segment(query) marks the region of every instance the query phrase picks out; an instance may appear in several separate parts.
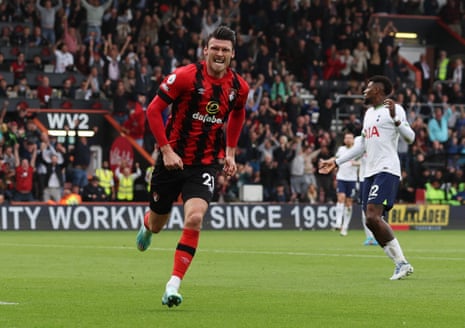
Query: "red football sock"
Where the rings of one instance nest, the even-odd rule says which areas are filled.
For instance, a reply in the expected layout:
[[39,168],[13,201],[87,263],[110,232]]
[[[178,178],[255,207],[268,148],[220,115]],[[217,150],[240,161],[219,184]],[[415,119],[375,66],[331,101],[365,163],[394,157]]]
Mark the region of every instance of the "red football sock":
[[188,269],[193,258],[198,244],[199,236],[200,231],[189,229],[184,229],[181,237],[179,241],[175,252],[174,261],[174,265],[172,275],[176,276],[182,279],[184,275]]
[[149,228],[149,223],[148,223],[150,215],[150,211],[149,211],[145,213],[144,218],[144,225],[147,230],[151,230]]

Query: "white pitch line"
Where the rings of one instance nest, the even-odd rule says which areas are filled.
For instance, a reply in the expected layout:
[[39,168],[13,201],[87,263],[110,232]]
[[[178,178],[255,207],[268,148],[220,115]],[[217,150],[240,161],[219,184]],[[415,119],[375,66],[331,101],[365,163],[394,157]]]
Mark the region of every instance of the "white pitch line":
[[[348,257],[371,258],[385,258],[384,254],[377,255],[371,254],[358,254],[344,253],[344,249],[338,248],[314,249],[316,251],[330,251],[341,252],[337,254],[333,253],[317,252],[319,253],[305,252],[268,251],[259,251],[243,250],[207,249],[199,248],[199,252],[211,253],[228,254],[269,255],[303,256],[330,257]],[[4,243],[0,243],[0,246],[21,247],[48,248],[62,248],[85,249],[131,250],[135,250],[135,247],[125,246],[96,246],[74,245],[41,244],[26,244]],[[451,261],[465,261],[465,257],[447,257],[433,256],[429,257],[425,256],[408,256],[412,258],[424,260]],[[419,250],[411,249],[408,253],[439,253],[438,250]],[[153,247],[148,250],[151,251],[163,251],[172,252],[174,248],[159,248]],[[448,252],[460,253],[464,252],[455,250],[443,250],[442,252]]]
[[17,305],[20,303],[10,302],[6,302],[0,301],[0,305]]
[[[331,253],[316,253],[294,252],[265,251],[258,251],[236,250],[238,251],[230,250],[211,250],[199,249],[199,251],[204,252],[217,253],[240,254],[254,254],[261,255],[259,254],[268,255],[273,255],[299,256],[303,256],[334,257],[346,257],[369,258],[385,258],[385,255],[358,254],[342,253],[337,254]],[[412,258],[426,260],[432,260],[455,261],[465,261],[465,257],[460,258],[448,257],[434,257],[412,256],[408,258]],[[332,250],[331,248],[326,250]]]

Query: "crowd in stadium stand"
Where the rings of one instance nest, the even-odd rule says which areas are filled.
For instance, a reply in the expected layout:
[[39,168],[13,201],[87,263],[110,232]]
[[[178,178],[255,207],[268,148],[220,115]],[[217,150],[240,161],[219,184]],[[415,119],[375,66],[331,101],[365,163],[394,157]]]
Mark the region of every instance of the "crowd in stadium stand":
[[[0,2],[0,98],[2,109],[0,119],[0,202],[36,200],[72,204],[82,201],[105,200],[141,200],[126,189],[146,177],[139,164],[129,167],[123,164],[111,179],[130,179],[125,183],[117,183],[116,188],[103,178],[88,170],[90,151],[86,137],[79,138],[75,144],[62,143],[40,132],[27,111],[27,103],[19,103],[15,111],[6,111],[11,99],[38,99],[40,107],[51,108],[51,99],[70,100],[106,100],[112,115],[128,134],[134,124],[145,126],[143,111],[155,94],[162,79],[179,66],[200,60],[203,46],[202,40],[219,25],[226,24],[238,32],[233,68],[245,77],[251,88],[247,104],[247,119],[240,138],[237,160],[239,168],[236,177],[218,176],[213,201],[238,201],[241,185],[262,184],[264,201],[281,202],[332,203],[336,196],[334,175],[319,175],[315,170],[318,160],[332,157],[345,129],[360,135],[363,110],[362,99],[350,96],[361,95],[367,76],[385,74],[396,84],[395,99],[407,109],[409,121],[416,133],[415,143],[410,147],[400,142],[399,151],[404,172],[399,194],[399,202],[415,202],[419,190],[426,190],[427,202],[461,204],[465,197],[463,172],[465,161],[465,70],[461,57],[450,59],[445,51],[438,53],[436,67],[430,67],[422,55],[414,65],[422,72],[422,89],[417,89],[393,36],[397,26],[391,21],[382,26],[375,13],[437,15],[454,31],[463,36],[464,1],[453,0],[439,1],[337,0],[266,1],[260,0],[163,1],[75,0],[19,0]],[[155,146],[148,130],[142,136],[136,128],[132,137],[151,153]],[[49,76],[73,72],[78,79],[65,78],[59,86],[52,85]],[[291,186],[291,179],[303,176],[304,186]],[[336,108],[343,109],[342,122],[335,124]],[[38,72],[40,79],[32,85],[27,77]],[[337,94],[349,96],[350,104],[337,99]],[[439,166],[430,160],[439,157]]]

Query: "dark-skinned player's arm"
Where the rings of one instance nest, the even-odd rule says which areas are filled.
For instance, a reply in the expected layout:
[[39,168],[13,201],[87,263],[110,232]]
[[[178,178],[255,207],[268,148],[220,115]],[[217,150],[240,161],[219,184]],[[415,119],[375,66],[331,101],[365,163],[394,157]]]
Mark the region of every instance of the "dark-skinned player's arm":
[[318,164],[318,172],[321,174],[328,174],[337,167],[342,164],[348,161],[359,157],[363,154],[365,150],[364,137],[360,136],[357,136],[354,141],[354,145],[346,152],[340,157],[336,159],[335,157],[325,160],[321,160]]
[[395,102],[391,99],[388,98],[383,101],[383,104],[388,108],[389,112],[394,124],[397,128],[401,136],[408,144],[412,144],[415,139],[415,132],[410,126],[406,118],[405,110],[403,110],[401,106],[396,106]]

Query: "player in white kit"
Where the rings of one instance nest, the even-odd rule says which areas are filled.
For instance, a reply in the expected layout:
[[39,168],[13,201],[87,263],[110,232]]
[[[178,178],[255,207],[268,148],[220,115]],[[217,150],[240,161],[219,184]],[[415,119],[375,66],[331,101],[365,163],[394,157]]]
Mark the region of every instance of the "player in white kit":
[[397,194],[401,173],[400,162],[397,151],[398,140],[400,136],[409,144],[413,143],[416,134],[409,125],[406,119],[405,109],[387,97],[392,93],[392,82],[384,76],[374,76],[368,80],[368,87],[364,90],[365,104],[370,105],[365,114],[361,138],[358,138],[353,147],[342,156],[336,159],[321,160],[319,167],[320,173],[327,174],[343,163],[359,157],[366,151],[366,161],[362,202],[366,217],[366,225],[373,233],[377,241],[389,258],[395,262],[395,270],[390,279],[395,280],[401,279],[413,273],[413,268],[405,257],[398,241],[395,237],[392,229],[384,219],[385,215],[393,206]]
[[[339,166],[336,176],[337,188],[336,219],[335,229],[340,229],[340,236],[347,236],[349,224],[351,220],[352,214],[353,199],[356,194],[356,187],[358,171],[358,161],[347,161]],[[342,157],[354,144],[354,134],[351,132],[345,132],[344,137],[344,145],[339,147],[336,153],[336,158]]]

